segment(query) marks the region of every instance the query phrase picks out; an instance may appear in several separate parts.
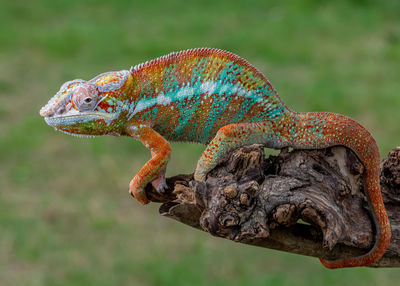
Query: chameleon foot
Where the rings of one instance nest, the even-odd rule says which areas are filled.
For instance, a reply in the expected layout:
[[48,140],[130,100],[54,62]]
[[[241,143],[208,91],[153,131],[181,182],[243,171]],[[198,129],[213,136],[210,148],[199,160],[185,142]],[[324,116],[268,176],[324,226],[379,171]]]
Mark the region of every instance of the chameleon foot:
[[194,178],[196,181],[205,182],[206,178],[206,173],[204,173],[200,171],[198,171],[197,168],[194,174]]
[[148,204],[150,201],[147,199],[144,188],[138,186],[137,182],[137,176],[135,176],[131,181],[129,187],[129,193],[138,201],[142,204]]
[[165,170],[160,176],[151,182],[151,183],[155,189],[159,194],[163,194],[168,187],[167,186],[165,176]]
[[194,175],[195,181],[205,181],[207,173],[211,171],[221,160],[228,153],[238,147],[253,144],[255,143],[262,144],[272,147],[278,145],[277,140],[272,137],[272,130],[269,122],[258,122],[256,123],[234,123],[223,126],[218,131],[203,153],[197,164],[196,170]]

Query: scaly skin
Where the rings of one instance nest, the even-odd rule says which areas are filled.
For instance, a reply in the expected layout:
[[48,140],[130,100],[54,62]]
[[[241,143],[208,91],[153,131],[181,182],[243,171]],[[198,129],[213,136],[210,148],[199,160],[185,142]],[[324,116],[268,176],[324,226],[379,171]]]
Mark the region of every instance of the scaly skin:
[[184,51],[170,54],[134,67],[129,70],[102,74],[89,81],[77,80],[65,83],[58,92],[40,112],[48,124],[59,130],[69,134],[82,136],[101,135],[129,136],[139,139],[151,151],[152,157],[132,180],[130,184],[130,190],[137,200],[144,204],[149,202],[144,191],[146,184],[150,182],[161,192],[165,187],[165,171],[171,152],[169,141],[182,141],[209,144],[198,162],[194,178],[201,181],[205,180],[206,175],[218,162],[223,155],[237,147],[250,144],[261,143],[271,148],[291,147],[301,149],[324,148],[335,145],[344,145],[356,152],[366,168],[365,184],[370,203],[373,210],[377,233],[376,243],[372,249],[364,256],[335,261],[320,260],[324,266],[330,268],[351,267],[369,265],[380,259],[385,252],[390,242],[390,225],[381,196],[379,176],[379,151],[375,141],[369,132],[357,122],[340,114],[328,113],[296,113],[286,107],[268,80],[254,67],[240,57],[225,51],[204,48]]

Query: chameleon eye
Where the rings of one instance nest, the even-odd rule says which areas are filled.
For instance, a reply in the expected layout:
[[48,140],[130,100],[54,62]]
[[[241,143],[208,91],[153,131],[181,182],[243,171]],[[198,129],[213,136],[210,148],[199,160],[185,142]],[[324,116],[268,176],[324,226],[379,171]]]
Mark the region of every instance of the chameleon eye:
[[82,111],[93,110],[95,107],[98,100],[98,93],[96,89],[93,85],[86,84],[81,86],[76,89],[73,95],[73,99],[74,103],[78,109]]

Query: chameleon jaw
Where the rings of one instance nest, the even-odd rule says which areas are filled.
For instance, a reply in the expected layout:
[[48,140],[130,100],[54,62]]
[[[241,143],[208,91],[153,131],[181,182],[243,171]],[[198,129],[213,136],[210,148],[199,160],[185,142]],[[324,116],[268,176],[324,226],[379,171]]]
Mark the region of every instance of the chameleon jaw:
[[48,125],[57,128],[63,126],[67,126],[90,122],[91,121],[104,120],[108,125],[113,120],[118,117],[118,113],[108,113],[91,111],[89,112],[83,112],[78,114],[68,115],[45,116],[44,119]]
[[100,136],[101,135],[96,135],[80,134],[74,133],[62,130],[55,127],[55,130],[58,131],[62,132],[62,133],[76,137],[85,138],[92,138]]

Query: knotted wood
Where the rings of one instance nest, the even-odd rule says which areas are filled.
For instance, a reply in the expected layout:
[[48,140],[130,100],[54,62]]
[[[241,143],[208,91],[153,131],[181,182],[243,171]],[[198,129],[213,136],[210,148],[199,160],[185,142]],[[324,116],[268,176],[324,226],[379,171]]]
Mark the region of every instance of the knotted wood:
[[[321,150],[296,150],[282,149],[279,155],[266,157],[262,145],[252,145],[235,150],[208,174],[206,182],[193,181],[193,175],[178,175],[167,179],[168,189],[165,193],[159,194],[149,184],[146,188],[149,199],[154,202],[162,202],[159,213],[216,236],[247,244],[332,260],[360,255],[367,252],[373,246],[375,229],[367,199],[364,193],[363,180],[364,167],[352,150],[339,146]],[[391,223],[392,231],[391,243],[383,258],[371,266],[376,267],[400,267],[400,146],[391,151],[381,165],[381,183],[383,197]]]

